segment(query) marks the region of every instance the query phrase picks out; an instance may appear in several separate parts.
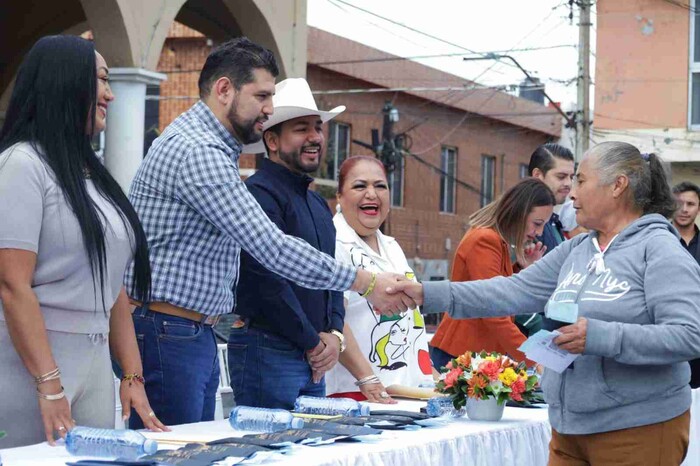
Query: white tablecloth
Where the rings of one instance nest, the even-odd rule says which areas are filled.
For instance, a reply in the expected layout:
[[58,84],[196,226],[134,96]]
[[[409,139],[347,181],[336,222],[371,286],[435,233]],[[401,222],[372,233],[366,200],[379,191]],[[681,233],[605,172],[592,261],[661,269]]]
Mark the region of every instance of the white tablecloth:
[[[443,466],[467,464],[477,466],[545,466],[548,458],[548,445],[551,434],[546,409],[520,409],[506,407],[503,419],[499,422],[476,422],[465,418],[441,427],[424,428],[416,431],[385,431],[386,438],[376,443],[339,443],[324,446],[296,448],[293,454],[281,456],[280,460],[269,464],[280,465],[289,464],[315,466],[325,466],[439,465]],[[64,465],[70,457],[63,447],[49,447],[46,443],[37,445],[0,451],[5,466]],[[191,441],[206,441],[250,433],[235,431],[226,420],[173,426],[173,432],[164,434],[145,433],[149,438],[185,439]],[[416,411],[425,403],[403,401],[395,408]],[[373,405],[373,409],[385,409],[383,405]]]

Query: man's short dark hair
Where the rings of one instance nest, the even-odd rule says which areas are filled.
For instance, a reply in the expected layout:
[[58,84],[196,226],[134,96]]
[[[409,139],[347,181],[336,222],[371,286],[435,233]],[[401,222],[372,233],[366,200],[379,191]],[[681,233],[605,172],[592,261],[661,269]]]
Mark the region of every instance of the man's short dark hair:
[[279,137],[281,135],[282,129],[284,122],[280,122],[264,131],[262,139],[265,149],[269,157],[270,151],[270,150],[265,139],[265,134],[269,131],[273,132],[274,133]]
[[689,191],[695,192],[700,201],[700,187],[693,183],[688,181],[684,181],[674,186],[672,190],[674,194],[678,194],[686,192],[691,192]]
[[274,77],[278,77],[279,71],[275,56],[270,50],[251,41],[245,37],[239,37],[225,42],[214,49],[208,56],[200,74],[198,83],[200,98],[204,98],[208,96],[215,81],[222,77],[228,77],[236,89],[240,89],[245,84],[252,82],[254,78],[253,70],[258,69],[265,69]]
[[574,162],[573,153],[567,148],[555,143],[548,143],[538,146],[530,157],[530,161],[528,167],[529,176],[533,176],[534,169],[539,168],[544,175],[555,166],[555,157],[561,159]]

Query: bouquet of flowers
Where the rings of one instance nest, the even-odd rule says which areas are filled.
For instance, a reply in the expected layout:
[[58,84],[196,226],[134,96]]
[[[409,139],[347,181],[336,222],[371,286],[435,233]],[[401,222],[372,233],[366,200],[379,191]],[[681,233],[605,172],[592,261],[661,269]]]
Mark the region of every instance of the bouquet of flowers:
[[527,375],[525,363],[518,363],[507,357],[498,353],[468,352],[450,361],[443,370],[439,380],[436,384],[436,391],[451,396],[454,407],[458,410],[466,405],[467,398],[473,398],[483,400],[495,398],[498,404],[502,405],[509,400],[528,403],[533,397],[533,393],[538,385],[538,377],[534,375]]

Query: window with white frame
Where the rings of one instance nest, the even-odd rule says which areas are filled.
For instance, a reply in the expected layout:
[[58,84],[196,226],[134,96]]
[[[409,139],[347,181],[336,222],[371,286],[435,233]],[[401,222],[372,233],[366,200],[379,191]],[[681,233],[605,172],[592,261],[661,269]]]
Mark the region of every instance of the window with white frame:
[[691,3],[690,15],[691,15],[690,39],[689,80],[689,92],[690,96],[689,111],[689,126],[691,129],[700,130],[700,10],[696,9],[700,6],[700,2],[693,0]]
[[451,213],[455,213],[455,181],[456,173],[457,153],[455,148],[443,147],[441,153],[441,164],[440,166],[442,171],[440,185],[440,212]]
[[333,121],[329,123],[329,133],[326,157],[326,165],[325,178],[337,181],[339,168],[343,161],[348,157],[350,150],[350,126],[346,124]]
[[404,178],[404,173],[405,161],[403,156],[400,156],[394,166],[394,169],[389,174],[389,185],[391,192],[391,206],[396,207],[403,207]]
[[482,208],[493,201],[495,194],[495,173],[496,159],[494,156],[482,155],[481,170],[481,199],[480,204]]

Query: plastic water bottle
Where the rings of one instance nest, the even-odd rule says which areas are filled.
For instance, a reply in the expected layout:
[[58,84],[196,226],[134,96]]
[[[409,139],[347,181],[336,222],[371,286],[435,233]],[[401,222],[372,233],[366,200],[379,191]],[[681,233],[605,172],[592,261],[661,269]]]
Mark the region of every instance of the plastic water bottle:
[[427,403],[426,412],[429,416],[434,417],[448,416],[453,417],[458,417],[464,415],[464,407],[457,411],[454,407],[451,397],[437,396],[429,399]]
[[131,460],[149,454],[157,452],[158,445],[155,440],[145,438],[142,434],[133,430],[124,429],[120,430],[93,428],[76,426],[66,434],[65,443],[67,451],[73,455],[78,456],[110,457]]
[[338,398],[299,396],[295,402],[295,411],[301,413],[327,415],[340,415],[353,417],[362,416],[366,416],[370,414],[370,406],[366,404],[361,403],[349,398]]
[[266,432],[275,432],[290,429],[301,429],[304,425],[303,419],[294,417],[290,412],[282,409],[272,409],[243,406],[237,406],[230,412],[229,423],[235,429],[240,430]]

